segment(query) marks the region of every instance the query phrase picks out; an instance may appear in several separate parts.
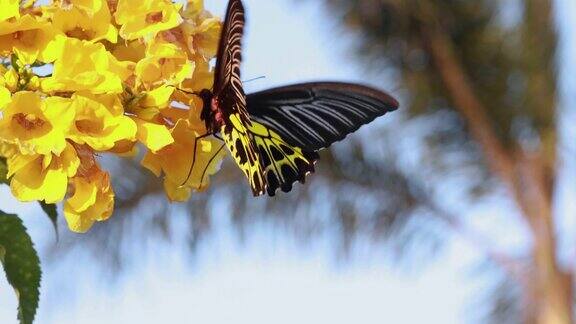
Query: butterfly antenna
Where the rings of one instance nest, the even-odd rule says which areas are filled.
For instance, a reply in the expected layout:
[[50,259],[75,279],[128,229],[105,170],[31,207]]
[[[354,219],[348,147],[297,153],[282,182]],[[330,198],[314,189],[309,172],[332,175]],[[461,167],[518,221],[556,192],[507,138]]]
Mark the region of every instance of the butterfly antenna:
[[173,87],[177,90],[184,93],[194,95],[199,97],[200,95],[200,93],[199,92],[195,92],[189,91],[176,87]]
[[202,139],[211,135],[212,134],[208,133],[201,136],[195,138],[193,149],[193,157],[192,162],[187,175],[185,179],[180,185],[180,187],[182,187],[187,183],[191,176],[193,171],[196,160],[197,150],[197,142],[201,139]]
[[261,76],[251,79],[243,81],[241,82],[246,83],[254,81],[261,79],[265,79],[267,77],[265,76]]

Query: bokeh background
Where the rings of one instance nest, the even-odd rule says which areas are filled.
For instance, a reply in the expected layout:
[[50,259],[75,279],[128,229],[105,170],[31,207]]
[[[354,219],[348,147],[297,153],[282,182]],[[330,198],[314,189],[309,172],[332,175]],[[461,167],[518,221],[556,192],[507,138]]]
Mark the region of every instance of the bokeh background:
[[[245,0],[248,18],[244,50],[243,78],[267,77],[245,84],[248,93],[278,85],[313,80],[342,80],[369,84],[389,92],[400,100],[402,109],[374,122],[321,154],[318,170],[305,185],[275,198],[252,198],[239,170],[227,160],[208,192],[196,194],[188,204],[167,204],[159,180],[139,168],[137,162],[101,157],[113,175],[118,196],[117,211],[110,221],[98,225],[87,235],[72,235],[61,224],[58,242],[50,223],[37,205],[16,203],[5,186],[0,188],[3,209],[22,215],[40,252],[43,265],[42,295],[37,323],[341,323],[570,323],[573,313],[576,242],[576,130],[576,1],[566,0]],[[0,323],[15,323],[16,301],[4,277],[0,281]],[[206,5],[214,14],[223,16],[226,0],[205,0]]]

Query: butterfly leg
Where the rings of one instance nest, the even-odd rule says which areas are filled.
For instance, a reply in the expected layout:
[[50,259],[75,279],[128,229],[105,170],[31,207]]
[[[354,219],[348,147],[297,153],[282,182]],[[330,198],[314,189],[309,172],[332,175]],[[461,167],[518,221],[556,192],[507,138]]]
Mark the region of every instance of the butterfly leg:
[[192,163],[187,176],[180,186],[184,186],[189,179],[193,171],[193,170],[196,160],[197,145],[198,141],[211,135],[213,135],[210,133],[206,133],[206,134],[196,137],[194,142],[193,151],[193,156]]
[[[203,182],[204,177],[208,168],[209,168],[211,164],[214,160],[220,153],[224,147],[226,143],[222,143],[219,148],[216,152],[210,159],[206,166],[206,167],[203,172],[200,180],[200,184],[204,183]],[[200,188],[201,187],[197,188],[200,189]]]

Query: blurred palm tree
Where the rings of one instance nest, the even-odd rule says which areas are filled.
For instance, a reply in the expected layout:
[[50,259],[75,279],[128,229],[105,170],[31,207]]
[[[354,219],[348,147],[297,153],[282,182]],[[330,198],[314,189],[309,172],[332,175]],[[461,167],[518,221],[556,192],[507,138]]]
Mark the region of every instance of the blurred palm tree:
[[[252,199],[240,174],[231,166],[225,166],[208,193],[195,196],[186,206],[166,206],[159,182],[144,174],[130,161],[117,165],[123,177],[116,185],[119,200],[116,216],[79,240],[72,236],[62,239],[55,256],[60,259],[63,248],[91,250],[98,259],[116,269],[125,263],[127,247],[153,242],[156,236],[172,241],[178,231],[182,232],[191,252],[213,228],[214,219],[228,213],[239,234],[246,235],[254,224],[269,222],[306,242],[327,234],[336,238],[340,252],[350,251],[358,240],[367,240],[402,259],[418,260],[440,247],[447,233],[456,233],[475,244],[500,271],[501,277],[489,299],[492,320],[497,323],[572,323],[573,272],[559,263],[555,227],[561,211],[553,208],[557,196],[559,165],[557,119],[564,113],[557,110],[556,37],[550,0],[527,0],[515,2],[490,0],[324,0],[328,7],[337,11],[345,29],[357,37],[361,62],[375,75],[394,75],[404,96],[402,127],[393,128],[380,124],[370,126],[370,133],[352,137],[323,153],[318,173],[308,185],[296,188],[292,193],[273,199]],[[490,235],[482,236],[463,210],[492,202],[495,197],[501,203],[514,203],[509,218],[519,217],[530,235],[530,248],[518,253],[493,247]],[[189,215],[175,226],[173,216],[179,209]],[[511,228],[511,236],[523,231]],[[518,13],[508,17],[501,12]]]
[[[562,118],[563,112],[557,110],[556,37],[551,0],[527,0],[516,2],[489,0],[466,1],[454,0],[323,0],[332,8],[338,9],[345,27],[360,36],[358,41],[365,64],[370,67],[385,66],[392,67],[397,71],[400,83],[407,92],[407,103],[404,107],[412,120],[426,118],[432,123],[439,121],[434,116],[441,116],[438,127],[429,139],[427,149],[436,153],[421,162],[438,164],[432,167],[446,176],[460,171],[454,164],[454,152],[459,155],[460,167],[469,168],[473,165],[485,173],[485,177],[468,177],[467,182],[472,183],[470,195],[492,195],[501,186],[529,229],[531,248],[525,257],[517,258],[499,253],[488,255],[503,268],[519,287],[519,294],[513,299],[521,311],[515,321],[526,323],[571,323],[573,319],[573,269],[563,268],[558,259],[556,226],[561,210],[553,209],[558,185],[558,118]],[[512,308],[504,304],[511,300],[495,298],[494,312],[508,313]],[[517,13],[516,22],[502,12]],[[510,288],[500,291],[510,293]]]

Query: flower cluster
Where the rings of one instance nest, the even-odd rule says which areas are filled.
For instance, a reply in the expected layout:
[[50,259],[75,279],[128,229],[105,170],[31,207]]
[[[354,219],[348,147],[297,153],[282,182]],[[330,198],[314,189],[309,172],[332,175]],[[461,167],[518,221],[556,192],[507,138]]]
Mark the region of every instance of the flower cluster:
[[[70,229],[76,232],[85,232],[97,221],[104,221],[112,215],[114,207],[114,194],[109,175],[98,163],[98,157],[107,154],[133,158],[140,147],[146,150],[142,165],[158,176],[164,176],[164,186],[170,201],[184,201],[194,191],[208,187],[208,177],[216,172],[222,156],[218,142],[209,138],[195,139],[207,132],[200,118],[201,100],[190,94],[212,86],[212,75],[209,62],[216,54],[221,22],[203,9],[203,0],[188,0],[185,5],[166,0],[54,0],[50,5],[36,6],[33,1],[0,0],[0,145],[0,156],[6,159],[11,190],[14,196],[21,201],[64,202],[64,214]],[[195,155],[194,169],[190,169]]]

